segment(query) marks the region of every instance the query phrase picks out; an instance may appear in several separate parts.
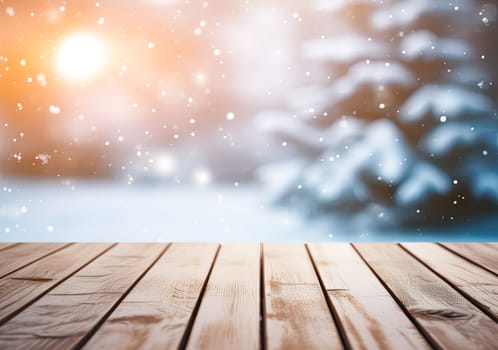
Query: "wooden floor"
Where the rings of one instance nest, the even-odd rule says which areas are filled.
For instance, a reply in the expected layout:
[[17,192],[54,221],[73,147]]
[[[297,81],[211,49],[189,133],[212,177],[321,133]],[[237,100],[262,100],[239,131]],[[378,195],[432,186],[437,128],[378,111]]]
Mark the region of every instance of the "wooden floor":
[[112,244],[102,243],[0,243],[0,349],[62,349],[75,348],[98,349],[168,349],[172,348],[205,349],[444,349],[498,349],[498,243],[409,243],[403,244],[383,243],[341,244],[331,243],[297,244],[127,243]]

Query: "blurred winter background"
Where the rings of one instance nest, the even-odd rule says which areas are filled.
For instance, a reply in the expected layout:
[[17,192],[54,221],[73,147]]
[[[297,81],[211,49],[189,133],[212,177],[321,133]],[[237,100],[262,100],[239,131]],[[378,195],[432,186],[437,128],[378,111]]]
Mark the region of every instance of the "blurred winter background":
[[163,240],[280,241],[347,240],[497,240],[498,209],[498,61],[497,2],[488,0],[317,0],[313,1],[281,0],[226,1],[178,0],[68,1],[0,1],[0,241],[87,240],[150,241]]

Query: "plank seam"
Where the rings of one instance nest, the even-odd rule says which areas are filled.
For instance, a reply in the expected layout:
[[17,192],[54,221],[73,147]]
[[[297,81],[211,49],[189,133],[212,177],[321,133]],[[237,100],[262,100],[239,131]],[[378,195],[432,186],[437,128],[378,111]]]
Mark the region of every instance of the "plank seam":
[[498,322],[498,318],[493,315],[490,310],[487,309],[485,305],[481,304],[480,302],[469,295],[458,287],[444,276],[432,268],[420,258],[409,250],[409,249],[405,247],[401,244],[399,245],[402,249],[414,258],[421,264],[431,271],[431,272],[437,276],[447,284],[454,290],[461,295],[472,304],[476,307],[487,316],[496,322]]
[[448,251],[473,264],[484,270],[488,271],[496,277],[498,277],[498,274],[493,271],[492,270],[477,262],[472,260],[464,255],[456,251],[449,247],[448,247],[443,243],[438,242],[437,244],[442,247]]
[[0,248],[0,252],[4,251],[8,249],[10,249],[21,244],[21,242],[17,242],[9,244],[7,242],[3,242],[1,243],[5,243],[8,245],[4,246],[6,247]]
[[[19,267],[1,276],[0,275],[0,279],[2,279],[20,270],[21,269],[26,267],[40,260],[64,249],[74,244],[75,243],[67,243],[67,244],[55,249],[56,250],[50,251],[44,255],[41,256]],[[7,247],[6,249],[17,246],[17,243],[16,245]]]
[[156,263],[164,254],[172,244],[168,243],[161,252],[143,272],[139,276],[130,286],[119,298],[111,307],[89,331],[85,335],[72,349],[81,349],[93,336],[120,304],[139,282]]
[[309,257],[323,294],[326,302],[339,334],[343,346],[345,350],[351,350],[352,348],[348,338],[344,327],[342,323],[335,307],[330,296],[327,291],[326,288],[312,254],[307,243],[304,244]]
[[114,247],[117,243],[114,243],[94,257],[72,272],[67,276],[56,283],[45,291],[41,293],[32,300],[21,306],[15,311],[9,315],[4,318],[0,320],[0,326],[4,324],[19,314],[27,308],[39,300],[55,288],[68,279],[95,260],[108,251]]
[[262,241],[260,244],[260,292],[260,349],[265,350],[267,347],[266,320],[266,304],[265,291],[264,268],[264,249]]
[[186,349],[189,339],[191,333],[203,298],[210,278],[221,249],[221,245],[219,243],[216,251],[215,255],[200,291],[199,296],[193,309],[188,322],[186,328],[179,345],[178,349]]
[[353,243],[350,243],[355,251],[368,267],[376,277],[385,289],[391,296],[408,318],[426,340],[430,346],[434,349],[439,350],[444,350],[437,342],[428,332],[416,319],[410,312],[396,295],[389,287],[375,270],[368,262],[363,256]]

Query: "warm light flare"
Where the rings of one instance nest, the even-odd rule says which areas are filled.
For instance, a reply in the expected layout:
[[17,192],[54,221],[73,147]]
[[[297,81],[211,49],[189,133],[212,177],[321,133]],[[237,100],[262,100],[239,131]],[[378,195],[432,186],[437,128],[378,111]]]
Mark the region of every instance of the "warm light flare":
[[70,80],[80,81],[84,81],[93,77],[105,64],[107,55],[105,47],[101,39],[93,34],[85,33],[78,33],[69,36],[63,40],[59,48],[57,59],[57,69],[62,76]]

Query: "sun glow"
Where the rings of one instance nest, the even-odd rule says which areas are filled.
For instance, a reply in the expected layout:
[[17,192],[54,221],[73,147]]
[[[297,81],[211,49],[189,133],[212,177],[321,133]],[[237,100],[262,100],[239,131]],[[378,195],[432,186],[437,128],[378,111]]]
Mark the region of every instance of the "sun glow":
[[84,81],[92,78],[104,66],[107,57],[107,53],[104,45],[101,39],[93,34],[85,33],[76,33],[65,38],[62,42],[59,48],[57,58],[57,69],[62,76],[70,80],[79,81]]

